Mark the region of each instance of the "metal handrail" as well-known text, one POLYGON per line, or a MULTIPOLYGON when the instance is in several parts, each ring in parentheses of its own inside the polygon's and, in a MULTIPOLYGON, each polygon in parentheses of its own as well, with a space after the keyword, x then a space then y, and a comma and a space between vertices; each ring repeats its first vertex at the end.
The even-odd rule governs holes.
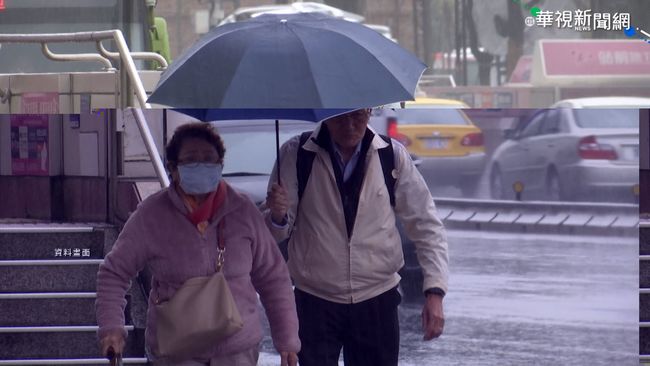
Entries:
MULTIPOLYGON (((110 363, 104 358, 85 358, 83 359, 34 359, 12 360, 0 360, 0 366, 44 365, 107 365, 110 363)), ((123 358, 122 360, 123 364, 147 364, 148 360, 147 358, 123 358)))
POLYGON ((62 298, 71 299, 96 298, 98 293, 92 292, 53 292, 51 293, 0 293, 0 300, 35 299, 64 299, 62 298))
POLYGON ((639 294, 642 295, 646 294, 650 294, 650 288, 640 288, 639 290, 639 294))
POLYGON ((0 43, 38 43, 42 44, 53 43, 78 42, 99 42, 103 40, 113 40, 116 44, 122 61, 131 80, 134 84, 136 93, 139 103, 142 108, 151 108, 146 101, 146 94, 142 83, 137 74, 137 70, 129 51, 128 46, 120 29, 114 29, 112 30, 85 32, 63 33, 20 34, 0 34, 0 43))
POLYGON ((151 144, 145 144, 145 146, 153 164, 153 166, 162 188, 167 188, 170 184, 170 182, 162 161, 154 144, 153 143, 153 138, 150 131, 143 112, 140 109, 134 108, 131 110, 135 118, 143 140, 152 140, 151 144))
POLYGON ((642 261, 650 261, 650 255, 639 255, 639 260, 642 261))
MULTIPOLYGON (((146 109, 150 109, 151 105, 146 101, 147 97, 146 92, 137 72, 133 58, 122 33, 119 29, 102 31, 63 33, 27 34, 0 34, 0 43, 39 43, 44 44, 52 42, 98 42, 111 39, 116 43, 121 62, 125 69, 130 80, 133 84, 140 107, 146 109)), ((141 111, 136 111, 134 114, 144 142, 153 164, 160 183, 162 187, 169 187, 169 181, 161 158, 158 154, 154 141, 145 118, 141 111)), ((126 93, 123 85, 122 94, 126 93)))
POLYGON ((42 43, 41 46, 43 54, 49 59, 56 61, 96 61, 101 62, 104 66, 104 70, 114 70, 110 61, 106 58, 98 54, 86 53, 88 54, 58 54, 51 51, 46 43, 42 43))
POLYGON ((47 226, 31 225, 33 224, 16 225, 11 224, 0 226, 0 233, 24 234, 29 233, 84 233, 93 231, 93 227, 73 226, 55 226, 51 225, 47 226))
POLYGON ((46 259, 44 260, 0 260, 0 267, 7 266, 33 266, 64 265, 98 265, 103 263, 104 259, 46 259))
POLYGON ((640 355, 640 361, 643 362, 650 362, 650 355, 640 355))
MULTIPOLYGON (((34 333, 57 332, 95 332, 100 328, 96 325, 93 326, 36 326, 14 327, 0 327, 0 333, 34 333)), ((127 331, 134 331, 134 325, 128 325, 123 327, 127 331)))
MULTIPOLYGON (((149 60, 157 61, 159 65, 159 69, 165 69, 169 66, 165 58, 159 54, 154 52, 130 52, 132 59, 149 60)), ((120 53, 108 51, 99 40, 96 44, 97 50, 105 57, 113 59, 120 59, 120 53)))
POLYGON ((650 322, 639 322, 639 327, 642 328, 650 328, 650 322))

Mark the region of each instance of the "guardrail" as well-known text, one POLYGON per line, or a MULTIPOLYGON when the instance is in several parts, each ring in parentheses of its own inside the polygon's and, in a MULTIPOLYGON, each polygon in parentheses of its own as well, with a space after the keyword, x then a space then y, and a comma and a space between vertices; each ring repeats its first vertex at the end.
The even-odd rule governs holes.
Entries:
POLYGON ((532 201, 528 202, 469 199, 456 199, 434 198, 438 211, 439 216, 445 223, 448 228, 453 229, 508 231, 534 233, 631 236, 638 235, 639 220, 638 205, 632 204, 607 203, 553 202, 532 201))

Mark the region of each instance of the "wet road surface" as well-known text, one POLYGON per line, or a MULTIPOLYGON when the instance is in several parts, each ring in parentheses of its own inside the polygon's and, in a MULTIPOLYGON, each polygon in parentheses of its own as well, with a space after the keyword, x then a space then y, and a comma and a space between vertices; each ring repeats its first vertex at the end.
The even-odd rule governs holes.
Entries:
MULTIPOLYGON (((638 365, 638 238, 600 238, 464 232, 449 232, 450 263, 450 291, 444 302, 446 318, 445 332, 440 339, 430 342, 421 341, 420 303, 404 303, 400 306, 401 340, 400 365, 638 365)), ((267 328, 259 365, 279 365, 279 356, 274 354, 267 328)))

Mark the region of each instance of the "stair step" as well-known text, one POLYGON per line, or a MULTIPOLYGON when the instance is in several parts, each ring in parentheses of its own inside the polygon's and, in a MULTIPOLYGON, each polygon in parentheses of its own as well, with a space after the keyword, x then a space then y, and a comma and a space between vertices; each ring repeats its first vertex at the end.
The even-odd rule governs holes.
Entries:
POLYGON ((54 234, 50 232, 8 232, 5 227, 0 227, 5 230, 0 230, 0 260, 23 259, 90 259, 88 258, 101 259, 103 256, 105 235, 103 230, 86 231, 80 232, 75 231, 71 232, 63 232, 54 234))
MULTIPOLYGON (((98 326, 85 326, 83 327, 14 327, 0 328, 0 359, 4 360, 39 359, 60 359, 97 358, 99 354, 96 332, 98 326)), ((144 329, 134 329, 128 326, 126 330, 131 330, 127 339, 127 343, 123 354, 125 358, 144 358, 144 329)))
POLYGON ((650 256, 641 256, 639 264, 639 288, 650 288, 650 256))
POLYGON ((643 322, 650 321, 650 289, 641 289, 639 299, 639 320, 643 322))
MULTIPOLYGON (((36 359, 14 360, 0 360, 0 366, 43 365, 83 365, 81 366, 90 365, 108 365, 109 361, 102 358, 86 358, 82 359, 36 359)), ((147 365, 148 360, 145 358, 123 358, 122 360, 123 364, 138 365, 147 365)))
POLYGON ((640 255, 650 255, 650 227, 640 225, 639 230, 640 255))
POLYGON ((0 326, 36 326, 46 324, 71 325, 96 324, 95 309, 95 293, 79 293, 75 294, 67 293, 45 293, 31 294, 0 294, 0 326))
POLYGON ((650 328, 644 327, 640 327, 639 332, 639 353, 642 355, 649 355, 650 353, 650 328))
POLYGON ((76 260, 24 260, 0 261, 0 278, 4 278, 0 283, 0 292, 48 292, 81 291, 96 291, 96 276, 99 264, 104 261, 100 259, 78 259, 76 260))

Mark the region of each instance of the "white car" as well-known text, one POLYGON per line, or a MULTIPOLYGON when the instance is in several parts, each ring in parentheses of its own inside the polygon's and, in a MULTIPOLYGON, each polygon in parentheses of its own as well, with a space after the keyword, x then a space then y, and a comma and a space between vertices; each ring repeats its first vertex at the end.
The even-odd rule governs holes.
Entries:
POLYGON ((365 19, 361 15, 349 12, 324 4, 312 2, 296 2, 289 4, 267 5, 251 7, 245 7, 239 8, 221 21, 218 26, 245 20, 256 17, 262 14, 284 14, 307 13, 319 13, 346 20, 353 22, 361 22, 365 19))
POLYGON ((556 109, 544 109, 537 112, 514 128, 504 132, 506 140, 494 152, 490 165, 490 184, 492 197, 496 199, 511 199, 516 197, 512 187, 519 182, 523 188, 522 199, 578 200, 593 201, 634 201, 639 182, 639 107, 643 105, 650 106, 650 99, 640 98, 585 98, 561 101, 552 106, 556 109))
POLYGON ((650 98, 636 97, 590 97, 588 98, 579 98, 562 100, 555 103, 549 108, 606 108, 610 109, 625 108, 650 108, 650 98))

